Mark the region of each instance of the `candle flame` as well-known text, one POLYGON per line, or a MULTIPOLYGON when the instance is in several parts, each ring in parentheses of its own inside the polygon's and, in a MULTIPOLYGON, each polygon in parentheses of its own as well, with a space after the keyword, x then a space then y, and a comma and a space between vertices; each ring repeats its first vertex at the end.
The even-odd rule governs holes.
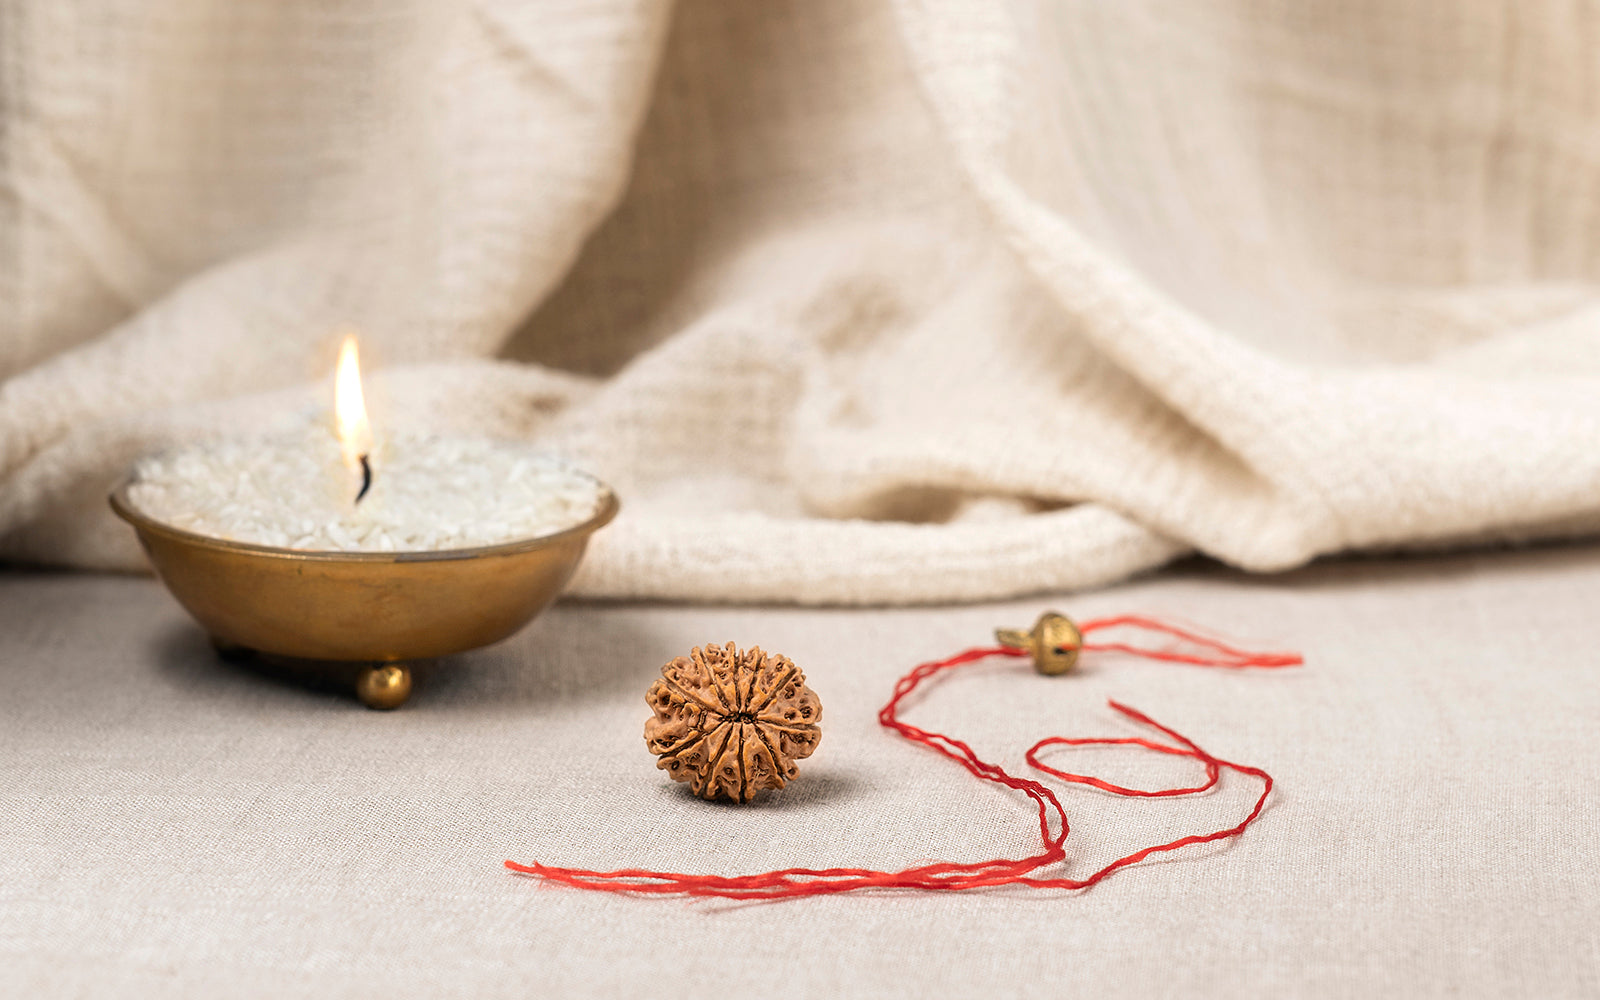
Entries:
POLYGON ((335 386, 335 408, 337 428, 345 464, 352 469, 357 468, 362 457, 371 451, 372 438, 363 396, 356 338, 352 333, 343 339, 337 364, 335 386))

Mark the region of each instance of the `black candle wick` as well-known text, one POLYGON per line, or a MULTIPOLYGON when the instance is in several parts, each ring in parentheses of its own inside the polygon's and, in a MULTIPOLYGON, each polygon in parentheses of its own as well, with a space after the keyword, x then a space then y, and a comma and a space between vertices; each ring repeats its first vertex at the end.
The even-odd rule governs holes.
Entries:
POLYGON ((359 459, 362 471, 362 484, 354 502, 359 503, 369 490, 372 483, 372 471, 368 455, 362 454, 359 459))

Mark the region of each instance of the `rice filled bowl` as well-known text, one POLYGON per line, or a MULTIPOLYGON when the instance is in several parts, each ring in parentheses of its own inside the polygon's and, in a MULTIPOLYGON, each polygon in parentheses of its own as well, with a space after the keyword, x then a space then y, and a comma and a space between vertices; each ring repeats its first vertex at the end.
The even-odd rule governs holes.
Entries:
POLYGON ((440 657, 487 645, 513 634, 558 596, 580 562, 590 535, 613 519, 620 505, 611 489, 590 475, 516 444, 468 439, 449 443, 421 437, 395 439, 375 452, 373 488, 358 506, 338 460, 312 449, 307 460, 286 440, 234 440, 146 458, 110 496, 113 511, 133 525, 157 575, 218 646, 292 658, 377 664, 440 657), (454 489, 405 484, 403 477, 444 476, 454 489))

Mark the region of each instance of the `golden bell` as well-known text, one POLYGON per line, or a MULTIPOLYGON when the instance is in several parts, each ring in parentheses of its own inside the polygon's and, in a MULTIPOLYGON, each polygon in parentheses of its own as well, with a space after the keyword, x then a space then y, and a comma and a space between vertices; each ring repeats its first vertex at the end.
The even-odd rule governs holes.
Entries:
POLYGON ((995 638, 1004 647, 1028 652, 1032 657, 1035 669, 1042 674, 1057 675, 1069 672, 1076 666, 1083 642, 1081 631, 1072 620, 1056 612, 1050 611, 1041 615, 1029 633, 1014 629, 996 629, 995 638))

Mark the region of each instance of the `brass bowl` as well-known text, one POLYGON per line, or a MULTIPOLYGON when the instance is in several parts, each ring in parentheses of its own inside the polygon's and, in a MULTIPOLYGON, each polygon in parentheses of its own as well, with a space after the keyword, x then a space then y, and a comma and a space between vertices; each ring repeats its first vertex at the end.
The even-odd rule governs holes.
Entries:
POLYGON ((394 708, 403 703, 411 690, 408 661, 436 658, 488 645, 514 634, 557 597, 578 566, 591 534, 612 520, 620 506, 613 492, 603 484, 601 506, 590 519, 559 532, 483 547, 400 553, 305 551, 239 542, 193 533, 152 520, 129 501, 130 476, 109 495, 111 509, 134 528, 159 578, 183 607, 209 632, 215 646, 226 655, 255 652, 274 662, 284 658, 305 665, 356 666, 356 694, 372 708, 394 708))

